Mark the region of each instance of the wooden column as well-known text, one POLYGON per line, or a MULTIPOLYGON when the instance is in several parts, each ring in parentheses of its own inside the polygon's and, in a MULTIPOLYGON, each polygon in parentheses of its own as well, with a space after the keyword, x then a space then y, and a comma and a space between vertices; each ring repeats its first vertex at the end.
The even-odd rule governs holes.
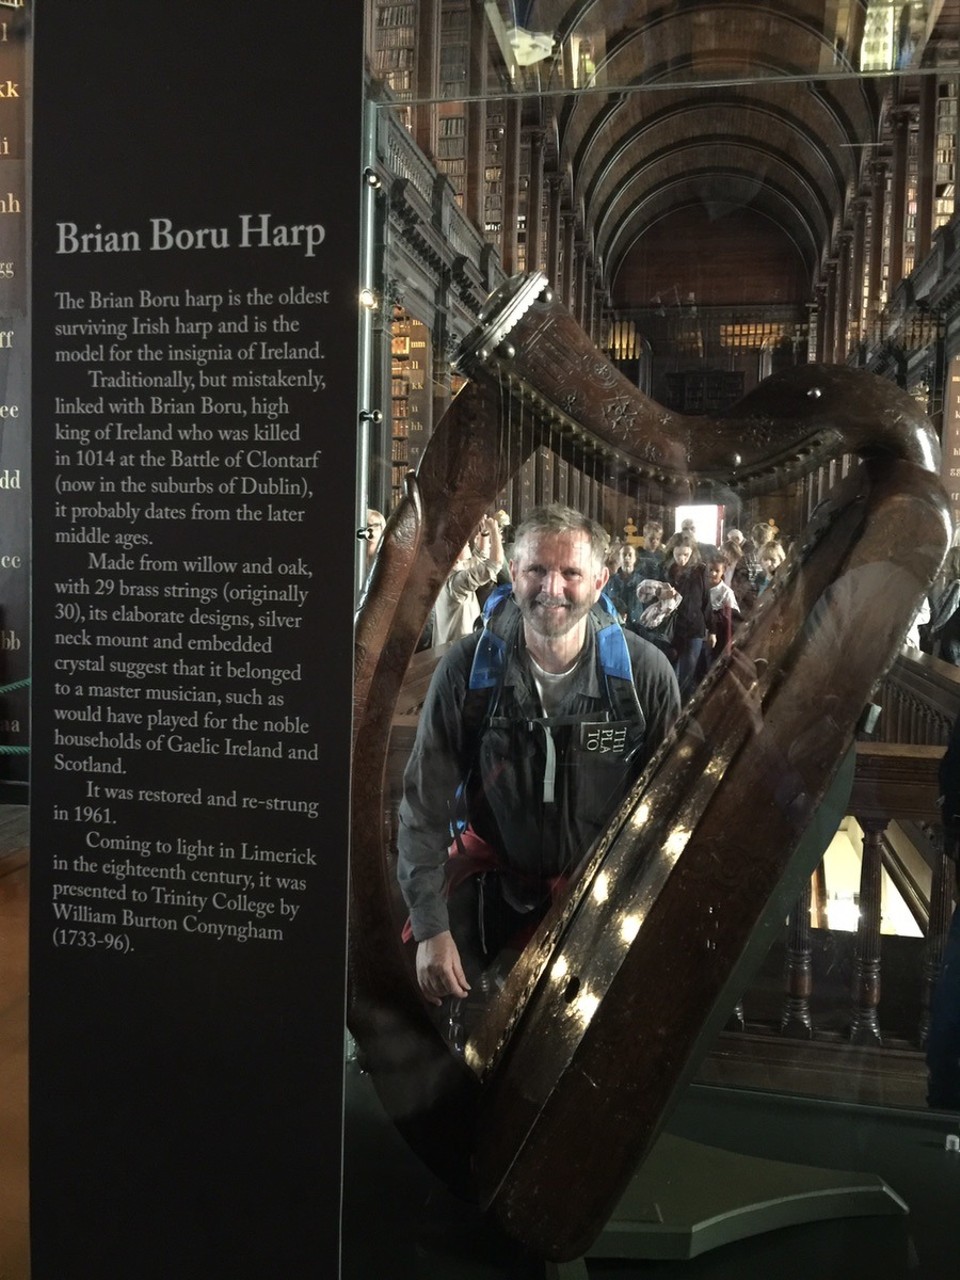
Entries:
POLYGON ((551 284, 557 289, 559 280, 559 268, 561 237, 561 210, 562 176, 557 173, 549 173, 546 178, 548 194, 548 209, 546 259, 544 269, 551 284))
POLYGON ((934 215, 936 146, 936 120, 938 89, 938 78, 934 75, 920 76, 920 94, 918 128, 918 170, 915 265, 919 265, 931 250, 934 215))
POLYGON ((807 881, 790 917, 787 940, 785 980, 785 995, 780 1029, 782 1034, 795 1037, 812 1038, 813 1032, 810 1010, 810 997, 812 993, 812 953, 810 919, 811 897, 811 880, 807 881))
POLYGON ((837 308, 837 260, 833 258, 826 263, 824 319, 823 359, 828 362, 833 362, 835 358, 835 332, 837 308))
POLYGON ((899 109, 893 113, 893 128, 894 136, 891 179, 890 237, 888 268, 888 296, 892 295, 903 276, 905 211, 906 203, 907 151, 909 112, 905 109, 899 109))
POLYGON ((921 1010, 919 1032, 919 1040, 921 1044, 925 1043, 929 1029, 932 994, 941 970, 943 954, 952 916, 955 884, 955 864, 942 853, 943 832, 940 836, 941 850, 934 868, 927 933, 925 940, 921 974, 921 1010))
POLYGON ((836 318, 834 337, 834 362, 840 364, 845 363, 848 351, 848 330, 850 307, 850 269, 851 233, 845 230, 839 235, 838 246, 835 314, 836 318))
POLYGON ((520 169, 520 133, 521 105, 516 96, 507 99, 502 174, 503 195, 501 241, 501 254, 504 270, 509 277, 518 271, 518 259, 517 255, 520 169))
POLYGON ((586 291, 587 248, 584 241, 577 239, 574 245, 574 282, 572 310, 582 328, 585 328, 586 291))
POLYGON ((826 324, 827 288, 825 280, 821 280, 816 286, 816 315, 817 319, 816 340, 816 362, 821 363, 825 362, 826 340, 825 342, 826 324))
POLYGON ((440 0, 420 0, 418 7, 418 24, 414 97, 430 100, 413 107, 413 131, 416 142, 428 156, 435 157, 437 152, 437 111, 433 101, 438 96, 439 80, 439 60, 440 0))
POLYGON ((867 200, 861 196, 852 202, 851 209, 853 220, 851 266, 849 325, 849 337, 851 345, 858 345, 864 339, 863 316, 867 200))
POLYGON ((881 337, 876 331, 881 309, 883 234, 887 171, 887 161, 880 159, 871 166, 872 187, 870 196, 871 224, 868 270, 868 329, 867 340, 873 344, 881 337))
POLYGON ((543 219, 545 131, 539 128, 533 128, 529 132, 530 155, 530 170, 527 194, 525 269, 529 272, 540 270, 543 260, 543 219))
POLYGON ((595 270, 594 277, 593 295, 594 321, 594 340, 599 344, 603 336, 603 327, 606 296, 605 291, 600 281, 599 274, 595 270))
POLYGON ((565 211, 562 215, 562 257, 560 275, 560 298, 572 313, 574 309, 574 240, 575 234, 574 213, 565 211))
POLYGON ((881 915, 881 837, 887 825, 886 819, 862 819, 861 824, 864 833, 860 891, 860 910, 852 987, 853 1011, 849 1038, 856 1044, 879 1045, 881 1041, 878 1017, 881 983, 880 933, 881 915))
POLYGON ((586 258, 586 253, 583 273, 584 281, 584 290, 582 303, 583 317, 583 327, 593 340, 597 339, 595 328, 595 273, 592 261, 586 258))
POLYGON ((466 172, 464 188, 464 211, 469 220, 482 232, 484 224, 484 183, 486 152, 486 105, 485 98, 487 79, 487 38, 486 18, 482 0, 472 0, 470 7, 470 24, 468 85, 471 101, 466 104, 466 172))

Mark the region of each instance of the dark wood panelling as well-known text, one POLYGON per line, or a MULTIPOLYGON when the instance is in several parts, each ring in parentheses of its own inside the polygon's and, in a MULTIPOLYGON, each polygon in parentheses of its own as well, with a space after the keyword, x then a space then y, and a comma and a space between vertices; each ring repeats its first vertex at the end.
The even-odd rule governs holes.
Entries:
POLYGON ((748 209, 736 209, 716 215, 703 205, 682 210, 656 224, 628 251, 613 284, 614 306, 647 305, 659 295, 666 307, 676 303, 675 288, 685 304, 691 291, 699 305, 801 304, 809 298, 810 285, 796 246, 774 223, 748 209))

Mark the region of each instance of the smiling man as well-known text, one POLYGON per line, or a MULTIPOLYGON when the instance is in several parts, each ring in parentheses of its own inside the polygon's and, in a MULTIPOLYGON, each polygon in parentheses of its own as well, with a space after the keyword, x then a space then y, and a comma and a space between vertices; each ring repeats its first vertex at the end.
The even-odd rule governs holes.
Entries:
POLYGON ((519 949, 571 875, 672 724, 680 706, 676 681, 665 655, 639 637, 626 633, 598 601, 609 574, 604 564, 609 538, 599 525, 568 507, 552 506, 535 510, 517 530, 511 563, 512 593, 495 601, 483 630, 461 640, 441 661, 430 686, 406 774, 400 811, 398 875, 417 944, 417 978, 425 998, 436 1005, 448 994, 461 999, 502 948, 519 949))

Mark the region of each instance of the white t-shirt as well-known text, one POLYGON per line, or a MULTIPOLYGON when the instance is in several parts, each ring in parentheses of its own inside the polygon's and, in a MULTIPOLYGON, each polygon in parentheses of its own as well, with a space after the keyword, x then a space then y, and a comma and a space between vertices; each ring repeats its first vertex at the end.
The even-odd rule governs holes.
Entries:
POLYGON ((567 691, 580 664, 581 659, 579 656, 571 668, 561 673, 553 673, 545 671, 528 652, 527 657, 544 714, 549 717, 557 713, 565 698, 567 691))
POLYGON ((738 611, 739 607, 736 597, 730 586, 724 582, 720 583, 710 588, 710 600, 712 609, 719 610, 728 605, 733 611, 738 611))

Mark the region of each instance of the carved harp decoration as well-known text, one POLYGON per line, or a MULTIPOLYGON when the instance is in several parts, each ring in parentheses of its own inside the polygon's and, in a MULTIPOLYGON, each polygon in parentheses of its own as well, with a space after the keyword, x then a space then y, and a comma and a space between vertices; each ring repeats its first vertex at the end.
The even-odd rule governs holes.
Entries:
POLYGON ((913 400, 888 382, 841 367, 805 365, 766 381, 730 412, 714 419, 674 415, 644 396, 610 365, 537 275, 514 278, 490 299, 460 356, 469 380, 439 423, 404 499, 391 518, 358 615, 350 931, 350 1023, 385 1108, 420 1156, 456 1190, 486 1205, 516 1239, 560 1261, 583 1252, 602 1228, 697 1062, 699 1048, 737 1000, 741 963, 759 929, 788 910, 821 847, 806 837, 849 749, 858 719, 942 560, 951 536, 945 496, 936 481, 937 437, 913 400), (462 1056, 452 1053, 427 1014, 401 941, 383 820, 386 753, 402 680, 435 597, 473 527, 523 461, 547 440, 561 455, 674 502, 760 493, 848 453, 862 461, 822 505, 726 658, 719 661, 593 850, 562 908, 545 919, 462 1056))

